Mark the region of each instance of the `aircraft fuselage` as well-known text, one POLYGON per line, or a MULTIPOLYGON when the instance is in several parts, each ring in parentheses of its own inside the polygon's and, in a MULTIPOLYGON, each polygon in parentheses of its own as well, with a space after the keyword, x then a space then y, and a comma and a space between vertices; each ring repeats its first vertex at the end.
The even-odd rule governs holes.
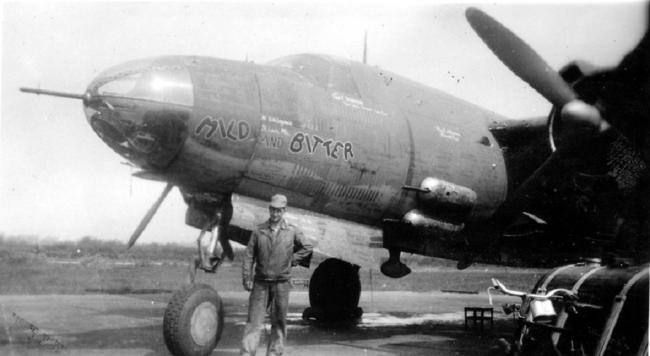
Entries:
POLYGON ((429 176, 471 189, 476 193, 476 203, 467 218, 469 223, 487 219, 506 198, 508 180, 502 151, 488 129, 488 122, 503 119, 495 114, 436 90, 374 67, 321 55, 297 55, 277 60, 267 65, 202 57, 162 57, 124 64, 102 73, 87 89, 102 102, 86 108, 89 121, 98 133, 114 150, 149 172, 172 182, 188 193, 225 194, 235 193, 264 200, 276 193, 286 194, 292 206, 360 223, 378 226, 384 218, 399 218, 418 205, 416 194, 402 186, 417 186, 429 176))

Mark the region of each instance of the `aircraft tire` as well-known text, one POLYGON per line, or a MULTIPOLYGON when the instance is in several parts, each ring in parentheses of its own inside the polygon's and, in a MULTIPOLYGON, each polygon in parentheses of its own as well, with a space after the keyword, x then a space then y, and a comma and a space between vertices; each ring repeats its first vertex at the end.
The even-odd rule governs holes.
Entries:
POLYGON ((183 287, 173 295, 165 311, 163 321, 163 335, 166 346, 172 355, 179 356, 202 356, 211 354, 219 341, 223 330, 224 314, 222 302, 218 293, 210 286, 203 284, 194 284, 183 287))
POLYGON ((348 322, 357 320, 361 318, 363 310, 358 307, 361 289, 361 285, 359 275, 359 266, 351 264, 340 259, 330 258, 321 263, 315 270, 310 280, 309 291, 309 298, 311 307, 306 309, 303 315, 304 320, 314 319, 318 321, 329 322, 348 322))

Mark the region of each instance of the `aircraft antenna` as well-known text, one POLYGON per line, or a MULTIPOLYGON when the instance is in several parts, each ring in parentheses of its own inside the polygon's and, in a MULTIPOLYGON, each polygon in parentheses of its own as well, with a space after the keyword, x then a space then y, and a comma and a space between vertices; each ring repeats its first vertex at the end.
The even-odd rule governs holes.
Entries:
POLYGON ((363 52, 363 56, 362 60, 363 64, 367 64, 367 31, 368 30, 364 31, 364 35, 363 52))

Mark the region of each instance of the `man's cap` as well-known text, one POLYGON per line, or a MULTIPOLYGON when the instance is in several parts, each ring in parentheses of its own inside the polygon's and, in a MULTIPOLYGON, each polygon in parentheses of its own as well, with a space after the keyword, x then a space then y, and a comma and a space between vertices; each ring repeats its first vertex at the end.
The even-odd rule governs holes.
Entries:
POLYGON ((287 205, 287 197, 281 194, 275 194, 271 199, 270 206, 274 208, 285 208, 287 205))

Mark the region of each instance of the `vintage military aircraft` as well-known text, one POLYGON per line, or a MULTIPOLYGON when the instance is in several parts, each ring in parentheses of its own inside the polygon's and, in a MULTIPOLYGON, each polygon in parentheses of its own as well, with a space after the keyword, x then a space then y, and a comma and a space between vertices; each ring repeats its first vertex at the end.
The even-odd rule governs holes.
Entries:
MULTIPOLYGON (((170 190, 176 185, 188 206, 185 223, 200 229, 198 268, 214 273, 223 257, 233 255, 229 240, 246 243, 255 219, 234 226, 233 195, 263 204, 272 194, 283 193, 289 197, 293 214, 303 220, 338 219, 370 227, 379 233, 343 238, 316 231, 316 252, 326 258, 311 276, 309 317, 358 318, 359 282, 358 267, 366 264, 370 248, 383 246, 390 254, 381 267, 383 274, 400 278, 411 271, 400 260, 401 251, 458 260, 462 268, 476 259, 500 264, 551 265, 596 252, 589 246, 644 245, 648 239, 650 132, 649 117, 648 34, 617 68, 596 71, 580 62, 570 64, 558 75, 527 44, 482 11, 472 8, 465 13, 470 24, 495 54, 515 73, 555 105, 548 117, 514 121, 377 67, 325 55, 303 54, 280 58, 265 65, 195 56, 165 56, 129 62, 102 72, 81 95, 25 88, 21 91, 83 100, 87 121, 108 146, 142 170, 134 175, 168 183, 127 244, 134 244, 170 190), (213 232, 207 248, 201 247, 205 232, 213 232)), ((179 354, 209 354, 219 339, 223 316, 216 292, 201 285, 186 288, 173 297, 165 316, 165 338, 170 350, 179 354)))

